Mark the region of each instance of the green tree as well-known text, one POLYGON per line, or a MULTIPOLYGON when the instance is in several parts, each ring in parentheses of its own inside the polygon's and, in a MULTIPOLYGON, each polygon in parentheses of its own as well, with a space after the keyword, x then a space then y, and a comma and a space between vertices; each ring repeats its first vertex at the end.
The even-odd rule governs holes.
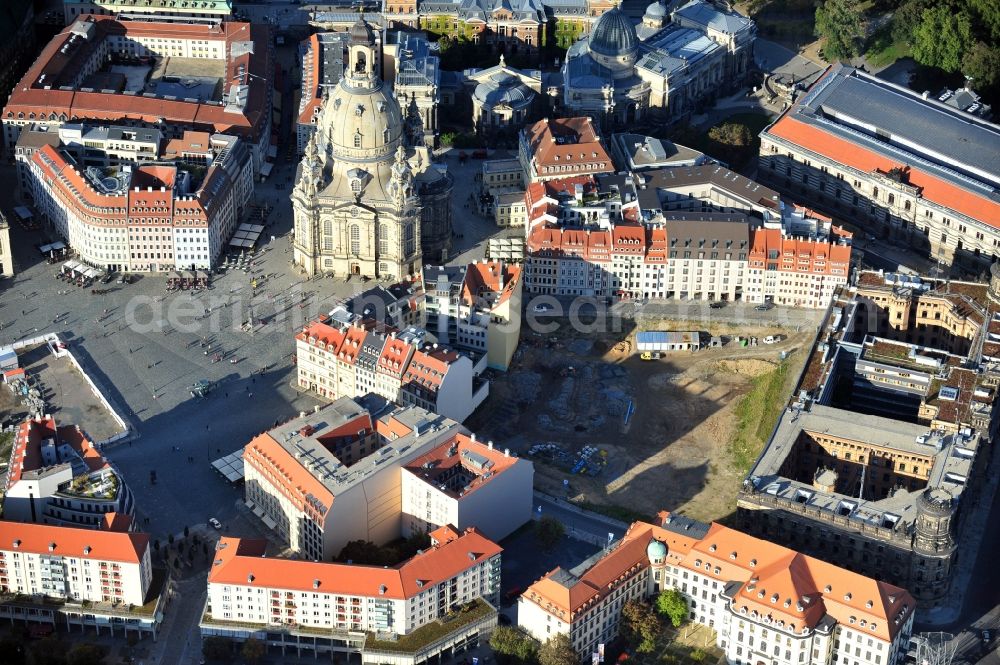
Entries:
POLYGON ((240 653, 243 659, 252 665, 260 661, 266 654, 266 645, 262 642, 254 638, 248 638, 243 644, 240 650, 240 653))
POLYGON ((622 609, 622 618, 621 623, 622 633, 626 640, 633 645, 637 652, 648 653, 653 651, 660 634, 661 627, 658 618, 648 604, 633 600, 625 604, 622 609))
POLYGON ((912 45, 918 28, 923 20, 923 12, 930 8, 934 5, 935 0, 907 0, 893 14, 891 26, 892 39, 912 45))
POLYGON ((941 69, 947 72, 956 72, 960 70, 963 56, 968 51, 972 41, 971 21, 968 14, 963 11, 956 12, 943 5, 924 10, 922 20, 915 33, 912 46, 914 59, 923 64, 941 69))
POLYGON ((535 524, 534 530, 536 539, 540 547, 544 550, 551 550, 561 541, 565 534, 565 528, 563 524, 554 518, 546 516, 538 520, 535 524))
POLYGON ((383 550, 371 541, 355 540, 347 543, 342 549, 338 557, 338 561, 350 561, 355 564, 368 565, 389 565, 383 562, 385 557, 383 550))
POLYGON ((827 60, 846 60, 859 54, 859 47, 864 36, 862 17, 855 0, 826 0, 817 7, 815 14, 815 34, 826 39, 822 52, 827 60))
POLYGON ((203 639, 202 653, 207 659, 228 662, 233 658, 234 653, 233 644, 230 639, 221 637, 207 637, 203 639))
POLYGON ((963 58, 962 73, 973 79, 972 87, 977 90, 990 87, 1000 82, 1000 49, 990 46, 978 40, 963 58))
POLYGON ((74 646, 67 654, 66 662, 70 665, 103 665, 105 661, 106 652, 105 648, 99 645, 85 643, 74 646))
POLYGON ((527 663, 533 662, 537 651, 537 644, 532 638, 516 628, 509 626, 497 626, 491 635, 489 642, 490 646, 498 656, 498 660, 502 662, 527 663))
POLYGON ((981 27, 986 35, 992 38, 994 42, 1000 41, 1000 4, 994 0, 968 0, 968 5, 976 15, 978 19, 977 26, 981 27))
POLYGON ((672 589, 661 591, 656 600, 656 609, 659 614, 668 618, 674 627, 678 627, 687 619, 688 613, 688 607, 687 602, 683 595, 676 589, 672 589))
POLYGON ((539 665, 579 665, 580 659, 578 655, 573 648, 568 635, 560 633, 554 636, 541 645, 538 651, 538 659, 539 665))

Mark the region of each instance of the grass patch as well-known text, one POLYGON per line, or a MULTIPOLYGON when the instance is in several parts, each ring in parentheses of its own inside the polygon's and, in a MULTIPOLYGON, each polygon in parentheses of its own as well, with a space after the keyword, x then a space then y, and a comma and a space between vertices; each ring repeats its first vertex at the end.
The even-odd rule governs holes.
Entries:
POLYGON ((599 514, 631 524, 636 521, 640 521, 652 523, 656 520, 651 516, 622 506, 614 505, 597 504, 588 502, 575 502, 574 500, 573 505, 585 510, 599 514))
POLYGON ((740 401, 736 408, 737 426, 729 446, 730 458, 735 469, 741 475, 745 475, 756 460, 768 439, 785 405, 786 392, 785 385, 791 363, 786 359, 774 370, 753 378, 751 389, 740 401))
POLYGON ((365 650, 378 650, 414 653, 455 631, 496 611, 489 604, 481 600, 477 599, 453 614, 450 619, 440 620, 427 624, 416 630, 393 641, 382 641, 375 639, 374 634, 369 633, 365 645, 365 650))
POLYGON ((866 60, 871 66, 879 68, 887 67, 899 59, 911 55, 911 49, 906 43, 893 40, 890 26, 887 25, 873 35, 865 54, 866 60))

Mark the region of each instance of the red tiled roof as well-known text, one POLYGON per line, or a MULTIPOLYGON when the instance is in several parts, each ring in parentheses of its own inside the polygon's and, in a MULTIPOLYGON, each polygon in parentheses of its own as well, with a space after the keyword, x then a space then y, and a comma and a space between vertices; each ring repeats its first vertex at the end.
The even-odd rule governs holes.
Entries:
POLYGON ((565 175, 588 173, 605 173, 614 171, 613 165, 589 116, 540 120, 525 130, 537 174, 544 175, 544 167, 565 166, 568 170, 565 175), (558 141, 564 137, 565 142, 558 141))
POLYGON ((208 583, 294 590, 355 596, 367 596, 403 599, 412 597, 477 565, 502 552, 502 548, 473 529, 469 529, 461 536, 431 547, 396 567, 368 566, 337 563, 322 563, 288 559, 268 558, 263 556, 265 542, 224 537, 217 544, 214 563, 209 572, 208 583))
POLYGON ((459 433, 421 456, 408 463, 405 468, 418 477, 437 487, 441 484, 438 479, 444 476, 451 477, 457 467, 463 467, 466 473, 475 476, 462 490, 465 495, 485 485, 518 462, 518 458, 510 456, 479 441, 475 441, 467 435, 459 433), (467 465, 462 453, 472 453, 490 462, 489 468, 478 469, 467 465), (489 477, 483 477, 486 472, 490 473, 489 477))
POLYGON ((114 121, 137 120, 153 124, 163 121, 169 124, 210 126, 214 131, 256 138, 268 119, 270 92, 264 85, 270 85, 270 51, 267 26, 236 22, 226 22, 211 25, 119 20, 108 16, 89 16, 81 19, 94 23, 94 35, 88 40, 77 38, 74 51, 66 55, 60 51, 72 38, 74 22, 52 39, 15 87, 3 111, 3 119, 16 119, 21 112, 26 120, 31 115, 64 115, 69 119, 114 121), (227 58, 225 77, 226 90, 242 70, 258 77, 256 86, 251 79, 245 110, 239 113, 229 112, 222 103, 162 99, 130 94, 58 90, 56 86, 73 85, 77 74, 101 43, 112 35, 225 42, 228 55, 234 42, 250 41, 254 43, 253 52, 227 58), (38 83, 43 73, 47 79, 38 83))
POLYGON ((900 163, 848 140, 829 133, 818 127, 801 122, 787 113, 769 129, 768 133, 825 156, 838 163, 869 173, 877 170, 884 173, 894 168, 909 167, 909 184, 919 189, 922 197, 995 227, 1000 227, 1000 203, 962 188, 922 170, 919 164, 900 163))
MULTIPOLYGON (((823 616, 828 615, 862 633, 887 641, 893 639, 915 608, 914 600, 906 590, 866 577, 715 523, 711 525, 703 538, 695 539, 675 530, 637 521, 629 529, 622 543, 610 554, 602 559, 568 587, 554 578, 555 570, 530 586, 522 596, 566 621, 593 600, 609 593, 608 582, 650 565, 645 548, 653 538, 667 545, 668 563, 723 582, 742 582, 734 601, 738 611, 743 607, 787 624, 793 630, 815 626, 823 616)), ((659 518, 663 524, 669 514, 661 511, 659 518)))
POLYGON ((833 270, 839 270, 838 274, 847 276, 850 263, 851 247, 847 245, 785 236, 780 229, 767 229, 758 228, 750 230, 749 268, 764 268, 767 262, 776 263, 779 270, 786 272, 796 272, 814 274, 834 274, 833 270), (770 252, 777 252, 777 258, 769 259, 770 252))
POLYGON ((148 547, 149 535, 141 533, 97 530, 93 529, 18 522, 0 521, 0 550, 9 551, 27 552, 85 559, 114 561, 128 563, 140 563, 148 547))

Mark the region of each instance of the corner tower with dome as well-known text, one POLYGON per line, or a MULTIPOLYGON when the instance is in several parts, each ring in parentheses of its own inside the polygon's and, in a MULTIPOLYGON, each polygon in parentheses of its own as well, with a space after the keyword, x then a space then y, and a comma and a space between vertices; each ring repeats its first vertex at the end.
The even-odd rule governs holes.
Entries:
POLYGON ((446 256, 451 234, 451 199, 452 181, 445 168, 434 165, 430 151, 424 147, 408 148, 405 144, 403 114, 389 86, 377 76, 375 37, 370 26, 362 18, 350 29, 348 62, 339 84, 325 100, 317 128, 305 151, 292 196, 294 219, 293 261, 307 274, 330 273, 394 280, 420 272, 424 254, 437 261, 446 256))
POLYGON ((638 75, 636 67, 640 47, 636 29, 631 19, 617 6, 601 15, 588 37, 577 42, 568 50, 563 69, 563 105, 569 112, 592 117, 606 127, 626 125, 642 119, 649 107, 650 85, 638 75))

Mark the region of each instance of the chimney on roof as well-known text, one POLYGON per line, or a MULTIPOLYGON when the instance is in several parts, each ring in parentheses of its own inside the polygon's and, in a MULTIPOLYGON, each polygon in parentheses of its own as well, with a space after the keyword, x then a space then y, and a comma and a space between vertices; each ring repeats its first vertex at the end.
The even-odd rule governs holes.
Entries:
POLYGON ((487 443, 489 451, 490 450, 493 450, 493 441, 491 440, 487 443))
POLYGON ((91 546, 87 545, 89 546, 85 546, 83 550, 84 555, 89 555, 92 550, 91 546))
POLYGON ((320 585, 320 580, 318 579, 314 579, 313 582, 313 589, 318 589, 320 585))
POLYGON ((505 458, 510 456, 510 453, 509 448, 505 448, 504 451, 504 456, 505 458))
POLYGON ((56 547, 56 543, 54 542, 50 542, 48 548, 48 549, 50 552, 54 551, 56 547))

